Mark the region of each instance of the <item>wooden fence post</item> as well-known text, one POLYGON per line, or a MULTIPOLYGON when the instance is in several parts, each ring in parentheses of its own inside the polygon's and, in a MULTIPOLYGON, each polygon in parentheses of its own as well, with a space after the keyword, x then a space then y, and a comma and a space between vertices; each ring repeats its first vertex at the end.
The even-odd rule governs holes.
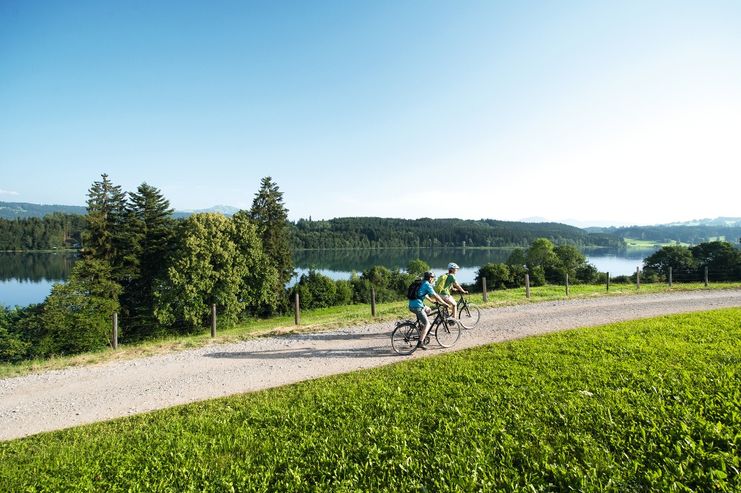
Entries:
POLYGON ((526 294, 526 298, 530 299, 530 283, 529 274, 526 273, 525 276, 525 282, 526 294))
POLYGON ((565 282, 566 296, 569 296, 570 293, 569 288, 569 276, 567 272, 565 275, 565 282))
POLYGON ((112 347, 114 350, 117 349, 118 343, 118 316, 117 312, 114 312, 112 318, 112 327, 113 331, 112 338, 112 347))
POLYGON ((708 285, 708 268, 706 265, 704 268, 704 286, 707 287, 708 285))
POLYGON ((376 294, 375 289, 373 286, 371 289, 371 313, 372 317, 376 317, 376 294))
POLYGON ((637 289, 640 289, 640 267, 637 267, 636 270, 636 283, 637 289))
POLYGON ((672 266, 669 266, 668 269, 668 286, 671 287, 672 287, 673 281, 673 271, 672 266))
POLYGON ((610 274, 611 273, 607 272, 606 281, 606 291, 609 292, 610 284, 610 274))
POLYGON ((486 278, 484 277, 482 278, 483 298, 483 302, 485 303, 488 301, 487 286, 486 278))
POLYGON ((215 337, 216 333, 216 324, 217 320, 216 315, 216 304, 212 304, 211 307, 211 338, 215 337))
POLYGON ((298 291, 296 291, 295 294, 294 306, 295 314, 295 324, 298 325, 300 324, 300 300, 298 291))

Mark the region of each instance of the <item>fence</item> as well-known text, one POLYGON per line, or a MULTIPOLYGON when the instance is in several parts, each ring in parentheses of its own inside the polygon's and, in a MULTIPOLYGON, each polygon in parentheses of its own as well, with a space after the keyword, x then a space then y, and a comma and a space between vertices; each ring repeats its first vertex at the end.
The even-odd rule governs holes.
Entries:
MULTIPOLYGON (((703 282, 706 288, 711 281, 718 282, 736 281, 741 280, 741 267, 729 270, 710 269, 706 267, 699 269, 674 269, 670 267, 664 272, 648 271, 648 277, 638 266, 634 275, 629 277, 634 279, 635 288, 640 290, 642 274, 644 278, 644 284, 647 280, 651 283, 660 282, 672 287, 674 283, 691 282, 703 282)), ((301 325, 301 308, 299 292, 295 291, 293 300, 294 320, 295 325, 301 325)), ((112 317, 112 332, 111 345, 114 350, 118 348, 118 314, 114 313, 112 317)), ((212 303, 211 308, 210 325, 212 338, 216 336, 216 330, 217 314, 216 305, 212 303)), ((376 306, 376 290, 372 287, 370 305, 371 317, 375 318, 377 313, 376 306)), ((531 299, 531 288, 529 274, 525 273, 524 278, 525 298, 531 299)), ((482 298, 484 303, 488 303, 487 279, 482 277, 482 298)), ((564 274, 564 284, 565 295, 569 297, 571 285, 568 274, 564 274)), ((605 289, 609 292, 611 284, 615 282, 610 273, 606 271, 605 282, 605 289)), ((618 276, 624 278, 628 276, 618 276)))

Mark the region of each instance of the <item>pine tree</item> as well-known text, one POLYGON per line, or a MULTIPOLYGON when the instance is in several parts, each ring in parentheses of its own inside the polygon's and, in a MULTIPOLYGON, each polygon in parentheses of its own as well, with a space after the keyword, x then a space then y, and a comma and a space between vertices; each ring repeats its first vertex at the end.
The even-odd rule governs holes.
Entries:
POLYGON ((136 335, 143 335, 142 332, 151 329, 154 318, 153 289, 155 283, 166 274, 165 261, 172 249, 175 224, 169 202, 158 189, 143 182, 135 192, 129 193, 129 202, 126 213, 128 245, 124 257, 129 277, 124 284, 124 293, 121 298, 123 309, 128 319, 129 326, 136 335))
POLYGON ((283 204, 283 193, 279 191, 277 184, 269 176, 261 179, 261 186, 254 199, 249 214, 250 219, 255 223, 263 243, 263 249, 278 272, 281 289, 289 281, 293 274, 293 268, 291 242, 291 235, 287 215, 288 211, 283 204))
POLYGON ((122 191, 120 186, 114 186, 106 174, 101 174, 102 181, 95 181, 88 191, 87 210, 87 226, 83 234, 84 244, 83 253, 85 257, 109 262, 114 270, 114 277, 124 267, 122 258, 125 240, 126 193, 122 191))

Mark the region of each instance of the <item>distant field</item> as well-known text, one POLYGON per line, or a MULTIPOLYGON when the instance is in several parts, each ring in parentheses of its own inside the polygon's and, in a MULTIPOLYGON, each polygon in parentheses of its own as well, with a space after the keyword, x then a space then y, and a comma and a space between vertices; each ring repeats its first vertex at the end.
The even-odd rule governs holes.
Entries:
POLYGON ((624 238, 627 247, 641 248, 645 248, 660 247, 669 246, 680 245, 689 246, 685 243, 673 242, 668 242, 664 243, 655 241, 647 240, 643 240, 628 238, 624 238))
POLYGON ((179 407, 140 416, 0 443, 0 483, 12 491, 564 491, 740 491, 741 482, 741 308, 621 323, 520 340, 333 377, 261 392, 179 407))

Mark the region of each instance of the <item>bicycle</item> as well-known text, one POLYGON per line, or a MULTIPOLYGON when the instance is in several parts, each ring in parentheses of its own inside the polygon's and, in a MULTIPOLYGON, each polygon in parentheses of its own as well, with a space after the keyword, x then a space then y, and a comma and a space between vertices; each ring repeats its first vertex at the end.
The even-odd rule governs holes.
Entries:
POLYGON ((481 314, 480 309, 475 305, 468 302, 461 292, 457 305, 457 313, 460 324, 466 329, 473 329, 479 322, 481 314))
MULTIPOLYGON (((434 329, 435 338, 440 346, 445 348, 453 346, 458 340, 461 334, 461 325, 459 321, 454 319, 450 319, 446 307, 435 302, 436 309, 430 313, 430 316, 435 315, 424 342, 425 345, 429 343, 430 337, 434 329)), ((392 347, 397 354, 404 355, 412 354, 419 347, 418 343, 423 327, 419 321, 406 319, 397 322, 391 336, 392 347)))

